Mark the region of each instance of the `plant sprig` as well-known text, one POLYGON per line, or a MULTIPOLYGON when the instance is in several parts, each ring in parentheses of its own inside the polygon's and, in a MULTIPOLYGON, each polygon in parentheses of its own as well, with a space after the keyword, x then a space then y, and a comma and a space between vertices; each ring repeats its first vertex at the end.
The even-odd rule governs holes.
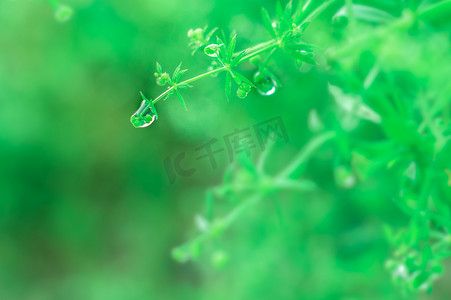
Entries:
MULTIPOLYGON (((239 172, 246 172, 248 181, 234 180, 234 175, 226 172, 224 183, 208 192, 202 224, 203 231, 198 237, 174 250, 173 255, 179 262, 197 258, 203 245, 223 234, 236 220, 269 195, 282 190, 294 190, 301 193, 314 190, 314 182, 292 179, 292 175, 302 173, 307 160, 318 147, 334 138, 336 147, 335 181, 338 187, 349 189, 378 171, 396 174, 399 179, 396 183, 397 194, 393 196, 393 201, 410 220, 403 228, 387 226, 387 238, 393 247, 393 256, 386 263, 394 281, 406 291, 431 290, 434 282, 443 273, 442 260, 451 256, 451 158, 451 114, 449 94, 451 90, 449 83, 422 83, 420 91, 410 91, 418 82, 403 86, 398 82, 404 78, 390 66, 384 65, 385 56, 371 57, 365 66, 359 65, 369 50, 378 49, 392 36, 399 37, 422 24, 446 17, 451 11, 451 0, 446 0, 426 5, 421 1, 395 1, 402 10, 397 14, 382 9, 347 0, 332 18, 337 25, 344 17, 347 24, 342 41, 324 48, 330 75, 329 92, 335 103, 335 116, 329 124, 321 123, 316 113, 310 127, 323 132, 310 142, 279 175, 271 176, 264 172, 266 153, 257 164, 243 163, 239 172), (212 206, 216 198, 239 195, 246 199, 223 217, 213 217, 212 206), (380 130, 384 138, 378 141, 357 137, 353 131, 362 122, 369 122, 380 130), (359 25, 369 29, 363 34, 359 32, 359 25), (323 133, 324 127, 332 127, 329 132, 323 133)), ((335 1, 327 1, 314 7, 315 1, 308 0, 294 8, 291 1, 284 7, 277 2, 277 20, 273 21, 266 10, 262 8, 262 20, 272 39, 241 51, 236 51, 236 34, 229 38, 214 36, 217 30, 198 29, 189 31, 193 52, 201 49, 212 59, 214 67, 209 71, 180 82, 183 71, 180 64, 171 78, 157 63, 157 82, 168 88, 152 101, 144 98, 140 109, 132 117, 133 126, 140 127, 156 120, 157 115, 153 104, 177 94, 182 105, 187 108, 179 90, 205 77, 225 72, 225 98, 230 99, 233 82, 237 85, 237 96, 244 99, 252 88, 264 90, 262 94, 270 95, 277 82, 266 66, 277 49, 283 49, 293 56, 298 64, 306 63, 316 65, 317 47, 303 41, 303 35, 313 21, 335 1), (252 81, 241 75, 237 69, 239 64, 266 53, 266 58, 262 60, 252 81)), ((431 75, 430 82, 437 78, 431 75)))
POLYGON ((210 42, 217 31, 216 28, 207 32, 207 28, 192 29, 187 33, 190 40, 189 45, 195 53, 202 48, 206 55, 213 59, 215 68, 186 80, 179 82, 181 76, 186 70, 180 70, 180 64, 174 72, 176 76, 171 78, 168 73, 164 72, 158 62, 156 74, 157 84, 168 87, 165 91, 150 102, 142 103, 143 107, 139 108, 140 113, 132 116, 131 123, 139 129, 143 120, 149 119, 146 115, 149 111, 150 105, 155 105, 158 101, 167 99, 176 94, 185 110, 186 106, 179 89, 190 88, 192 83, 219 73, 226 72, 226 83, 225 88, 226 98, 230 99, 233 81, 237 84, 237 97, 244 99, 253 88, 259 89, 260 85, 271 83, 275 84, 276 80, 270 77, 270 73, 265 67, 274 50, 282 48, 294 56, 298 64, 306 63, 316 64, 313 53, 314 47, 303 42, 302 35, 309 25, 313 21, 328 7, 335 1, 331 0, 325 2, 307 14, 311 1, 307 1, 304 6, 299 5, 294 12, 291 0, 283 9, 279 1, 277 12, 277 20, 273 23, 265 10, 261 11, 264 21, 272 39, 240 51, 235 51, 237 35, 232 35, 229 41, 216 35, 215 43, 210 42), (271 53, 260 69, 260 76, 256 76, 255 83, 239 73, 236 68, 242 63, 267 52, 271 53))

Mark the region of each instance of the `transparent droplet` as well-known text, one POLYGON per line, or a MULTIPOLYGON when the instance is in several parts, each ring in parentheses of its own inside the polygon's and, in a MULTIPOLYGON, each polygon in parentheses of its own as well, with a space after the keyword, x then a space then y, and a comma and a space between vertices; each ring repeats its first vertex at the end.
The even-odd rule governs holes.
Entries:
POLYGON ((324 124, 321 119, 317 111, 318 110, 313 109, 309 112, 308 119, 308 126, 311 131, 315 133, 322 132, 320 131, 324 130, 324 124))
POLYGON ((207 56, 214 57, 218 57, 219 49, 220 49, 220 45, 214 44, 210 44, 212 45, 209 45, 204 48, 204 52, 207 56))
POLYGON ((216 250, 211 256, 211 262, 213 266, 219 269, 224 267, 228 264, 229 258, 227 253, 221 250, 216 250))
POLYGON ((349 168, 345 166, 337 166, 334 171, 334 175, 335 179, 337 185, 345 189, 349 189, 353 188, 356 184, 357 182, 357 178, 349 168))
POLYGON ((278 86, 276 81, 273 77, 259 71, 254 74, 253 80, 257 89, 257 90, 261 95, 268 96, 273 95, 276 91, 278 86))
POLYGON ((195 260, 195 259, 199 258, 201 252, 201 248, 199 244, 197 243, 189 243, 191 244, 186 244, 179 247, 173 249, 171 253, 173 259, 180 263, 185 263, 191 260, 195 260))
POLYGON ((68 6, 69 5, 60 4, 56 10, 55 13, 55 17, 57 21, 62 22, 67 22, 71 18, 73 14, 73 10, 72 7, 68 6))
POLYGON ((158 117, 157 113, 154 106, 152 104, 150 100, 148 100, 144 99, 141 104, 140 108, 133 114, 130 120, 134 127, 137 128, 144 128, 150 126, 158 117))

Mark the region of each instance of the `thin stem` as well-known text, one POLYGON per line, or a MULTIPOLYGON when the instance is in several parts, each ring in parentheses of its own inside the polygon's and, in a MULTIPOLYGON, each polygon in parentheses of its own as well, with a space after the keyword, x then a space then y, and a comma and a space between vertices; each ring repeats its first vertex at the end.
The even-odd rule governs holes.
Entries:
POLYGON ((271 58, 278 49, 279 48, 275 48, 273 49, 272 49, 270 53, 266 56, 265 60, 261 63, 259 67, 261 68, 259 69, 266 67, 266 66, 269 62, 271 58))
MULTIPOLYGON (((298 26, 300 26, 305 23, 310 22, 311 22, 314 20, 325 10, 332 4, 337 1, 335 0, 331 0, 323 3, 319 6, 306 17, 298 26)), ((299 19, 298 21, 300 21, 299 19)))
POLYGON ((433 19, 438 15, 442 14, 443 15, 447 14, 447 11, 451 10, 451 0, 447 0, 437 3, 433 4, 429 6, 424 9, 419 11, 418 16, 423 19, 429 20, 433 19))
POLYGON ((446 0, 435 4, 433 4, 420 11, 416 16, 411 12, 404 13, 401 18, 386 27, 380 28, 374 31, 370 34, 364 34, 357 38, 347 43, 346 45, 333 48, 329 51, 328 56, 331 59, 338 59, 346 56, 350 53, 355 53, 355 49, 363 46, 367 46, 377 40, 387 36, 388 33, 398 30, 404 30, 410 28, 414 22, 416 17, 425 20, 430 20, 441 14, 446 14, 446 10, 451 10, 451 0, 446 0))
POLYGON ((60 4, 59 4, 58 0, 48 0, 48 1, 53 8, 58 8, 60 4))
MULTIPOLYGON (((266 42, 263 42, 255 46, 248 48, 247 51, 251 53, 259 50, 268 46, 269 45, 274 45, 272 44, 277 43, 277 41, 276 39, 272 39, 266 42)), ((241 52, 236 52, 238 53, 234 53, 234 56, 236 56, 241 52)))
MULTIPOLYGON (((151 102, 154 104, 168 95, 176 89, 178 85, 190 84, 191 83, 212 75, 228 70, 230 67, 227 65, 219 68, 196 76, 186 80, 174 86, 170 87, 151 102)), ((280 41, 275 40, 271 40, 260 44, 250 49, 251 53, 241 58, 238 64, 243 62, 265 52, 280 46, 280 41)))
POLYGON ((284 170, 280 172, 277 178, 288 178, 296 172, 307 160, 317 149, 327 142, 335 138, 337 134, 334 132, 327 132, 313 138, 303 149, 301 149, 297 156, 293 160, 284 170))
POLYGON ((339 59, 345 57, 351 53, 355 53, 356 49, 360 49, 362 47, 367 47, 376 41, 383 38, 387 36, 390 32, 402 29, 407 29, 413 24, 414 18, 413 14, 409 13, 405 13, 401 18, 389 25, 385 27, 381 28, 375 30, 369 34, 363 34, 345 44, 345 45, 330 49, 328 53, 328 58, 334 60, 339 59))
POLYGON ((356 21, 353 9, 353 5, 352 0, 345 0, 346 9, 350 25, 354 27, 356 22, 356 21))
POLYGON ((227 67, 223 67, 216 69, 199 75, 184 81, 174 86, 172 86, 165 91, 152 101, 152 105, 156 103, 163 98, 173 91, 176 87, 178 85, 188 84, 209 76, 216 74, 223 71, 227 69, 227 67))
POLYGON ((260 49, 259 49, 252 53, 245 56, 241 59, 240 59, 239 63, 243 62, 260 54, 273 49, 280 46, 281 42, 280 41, 272 40, 269 43, 260 49))

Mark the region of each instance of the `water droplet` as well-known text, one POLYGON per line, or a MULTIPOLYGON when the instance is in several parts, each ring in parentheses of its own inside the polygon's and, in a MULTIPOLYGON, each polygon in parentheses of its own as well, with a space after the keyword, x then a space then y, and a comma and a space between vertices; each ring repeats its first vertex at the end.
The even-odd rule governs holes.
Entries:
POLYGON ((268 96, 272 95, 276 92, 278 85, 276 80, 271 76, 265 72, 261 72, 259 71, 254 74, 253 80, 257 89, 257 90, 261 95, 268 96))
POLYGON ((201 253, 201 246, 199 243, 195 242, 191 242, 191 243, 186 244, 173 249, 171 253, 172 257, 178 262, 181 263, 185 263, 189 261, 189 260, 193 260, 198 259, 201 253))
POLYGON ((62 22, 67 22, 71 18, 73 14, 73 10, 72 7, 66 5, 60 4, 62 5, 59 5, 55 12, 55 17, 57 21, 62 22))
POLYGON ((356 184, 357 183, 357 179, 350 168, 342 165, 335 167, 334 174, 335 180, 338 186, 339 186, 345 189, 349 189, 353 188, 356 184))
POLYGON ((211 262, 213 266, 219 269, 225 267, 227 264, 229 260, 228 254, 224 251, 220 250, 216 250, 211 256, 211 262))
POLYGON ((137 128, 144 128, 150 126, 157 118, 158 120, 158 115, 155 108, 150 100, 144 99, 141 104, 140 108, 133 114, 130 120, 134 127, 137 128))
POLYGON ((214 57, 218 57, 218 52, 219 54, 220 48, 221 46, 217 44, 213 44, 209 45, 204 48, 204 52, 207 56, 214 57))

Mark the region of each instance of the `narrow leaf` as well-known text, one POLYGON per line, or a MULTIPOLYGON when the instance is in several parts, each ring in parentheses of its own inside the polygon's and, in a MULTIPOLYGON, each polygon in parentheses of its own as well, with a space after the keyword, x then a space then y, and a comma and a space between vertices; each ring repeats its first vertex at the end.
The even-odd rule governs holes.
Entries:
POLYGON ((212 36, 217 30, 219 28, 215 27, 217 28, 213 28, 205 37, 205 40, 208 41, 209 41, 212 36))
POLYGON ((221 38, 217 37, 217 43, 219 47, 219 57, 224 59, 225 51, 225 44, 223 40, 221 38))
POLYGON ((236 44, 236 33, 232 38, 228 47, 228 53, 226 62, 229 63, 233 60, 232 59, 236 44))
POLYGON ((226 77, 225 90, 227 101, 229 101, 231 95, 232 81, 231 74, 227 72, 226 77))
POLYGON ((310 3, 311 5, 312 0, 307 0, 304 5, 299 4, 294 15, 294 20, 295 24, 299 24, 302 21, 306 11, 309 7, 310 3))
MULTIPOLYGON (((332 4, 336 0, 328 0, 330 1, 326 1, 323 3, 313 11, 303 20, 301 25, 306 22, 311 22, 315 20, 318 16, 332 4)), ((298 24, 298 22, 295 23, 298 24)))
POLYGON ((284 17, 287 19, 291 19, 292 15, 292 8, 293 8, 292 4, 292 0, 290 0, 286 6, 284 12, 284 17))
POLYGON ((363 21, 372 23, 381 24, 388 23, 394 20, 395 18, 394 16, 382 10, 369 6, 357 4, 353 4, 351 7, 351 11, 348 11, 348 8, 345 6, 340 9, 332 18, 335 19, 341 17, 349 17, 350 19, 349 13, 351 13, 353 18, 363 21))
POLYGON ((235 71, 231 70, 231 72, 233 76, 233 78, 238 85, 239 85, 243 82, 244 82, 250 85, 250 86, 255 88, 255 86, 252 82, 242 75, 235 71))
POLYGON ((284 11, 282 6, 280 2, 280 0, 278 0, 276 6, 276 10, 279 21, 280 20, 284 18, 284 11))
POLYGON ((193 86, 187 83, 182 83, 178 85, 178 88, 181 89, 188 88, 192 88, 193 86))
POLYGON ((299 59, 307 63, 314 65, 316 65, 316 61, 313 58, 313 54, 309 53, 300 53, 298 56, 299 59))
POLYGON ((186 105, 182 96, 178 90, 176 90, 176 93, 179 100, 184 109, 187 110, 187 109, 186 105))
POLYGON ((172 78, 173 81, 176 82, 177 82, 177 77, 178 77, 181 70, 181 67, 182 63, 180 63, 174 71, 172 78))
POLYGON ((156 63, 156 68, 158 73, 161 74, 163 73, 163 70, 161 66, 157 61, 156 63))
POLYGON ((184 73, 188 71, 189 70, 185 69, 180 71, 179 72, 177 75, 175 79, 175 83, 179 82, 181 78, 181 77, 184 73))
POLYGON ((272 22, 268 13, 263 7, 262 10, 262 18, 265 26, 268 31, 273 38, 275 38, 277 37, 276 32, 273 26, 272 27, 272 22))
POLYGON ((245 55, 246 55, 247 51, 248 50, 244 50, 242 51, 234 58, 230 64, 231 67, 236 66, 245 55))

